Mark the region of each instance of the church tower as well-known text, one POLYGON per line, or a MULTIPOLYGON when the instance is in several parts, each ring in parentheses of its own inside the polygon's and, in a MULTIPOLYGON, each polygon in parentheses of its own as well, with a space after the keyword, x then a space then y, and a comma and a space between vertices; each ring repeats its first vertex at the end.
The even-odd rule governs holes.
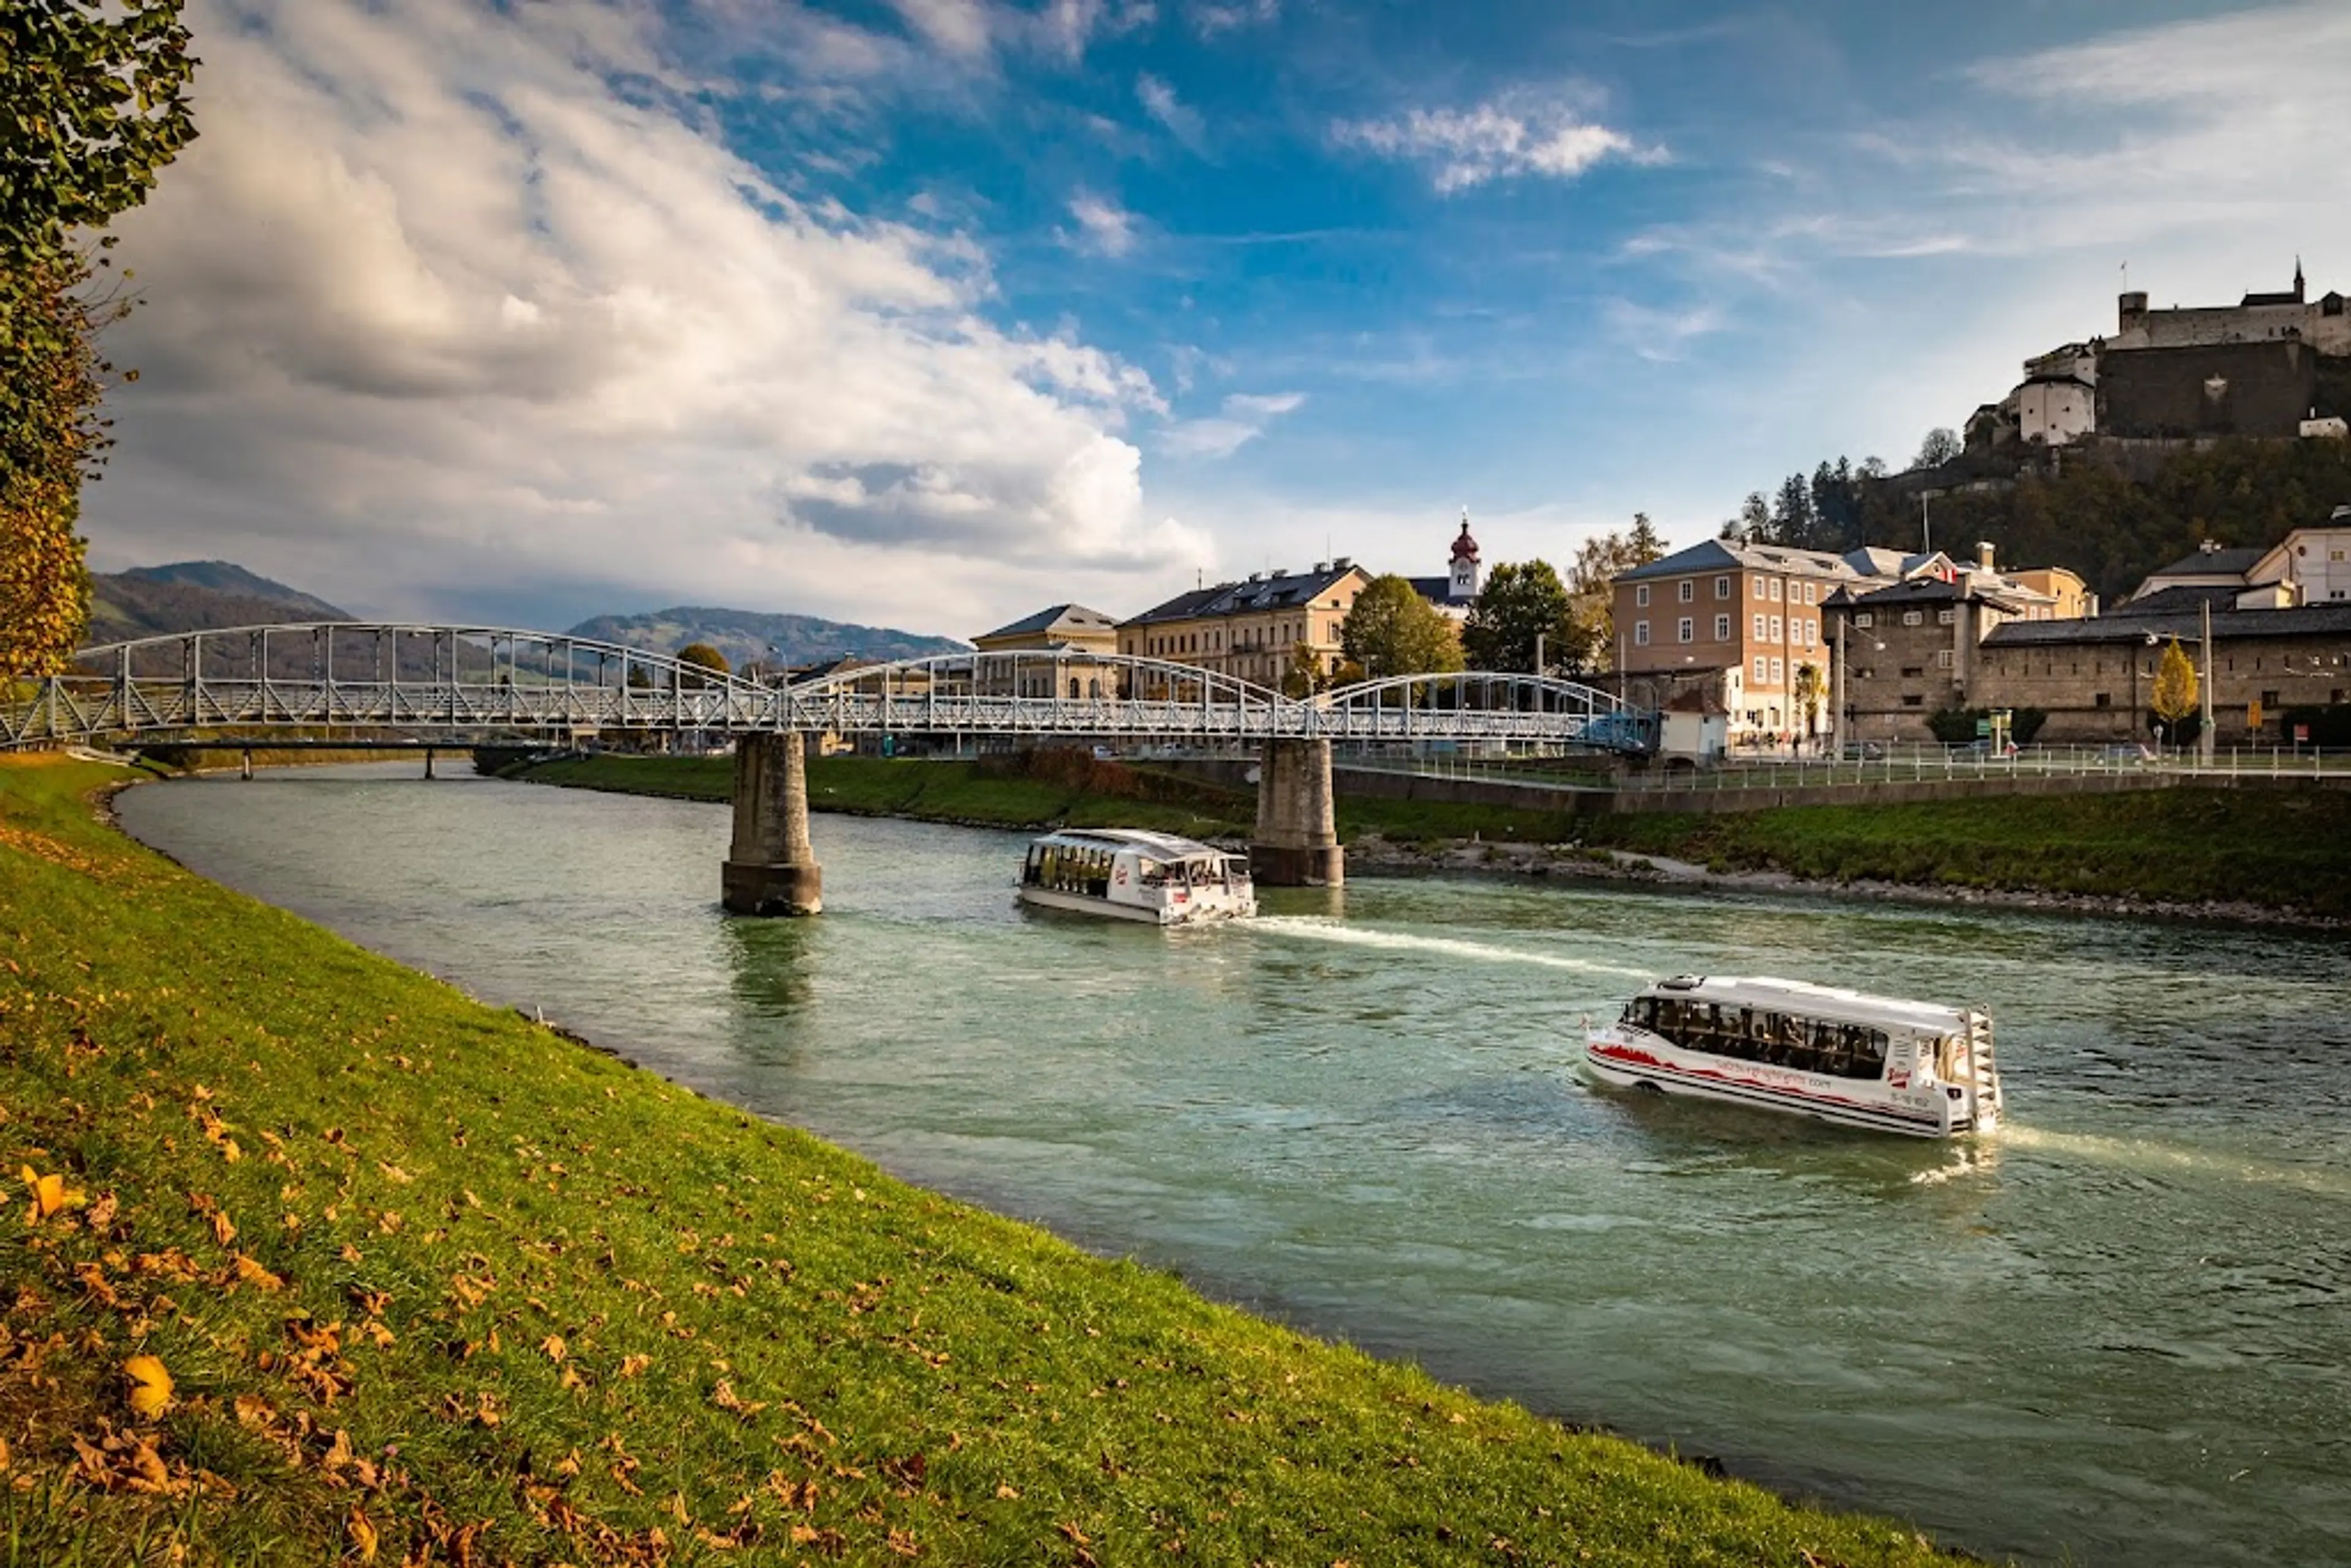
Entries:
POLYGON ((1458 602, 1475 599, 1479 591, 1479 548, 1470 533, 1468 509, 1464 507, 1459 533, 1452 543, 1448 597, 1458 602))

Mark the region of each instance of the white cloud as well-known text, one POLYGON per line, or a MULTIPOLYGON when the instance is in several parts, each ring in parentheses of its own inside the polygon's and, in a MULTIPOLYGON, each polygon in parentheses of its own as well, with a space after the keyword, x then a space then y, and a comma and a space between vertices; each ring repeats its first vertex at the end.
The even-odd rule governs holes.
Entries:
POLYGON ((1245 27, 1270 24, 1279 18, 1280 0, 1205 0, 1190 8, 1192 24, 1202 37, 1212 37, 1218 34, 1245 27))
POLYGON ((1138 239, 1136 218, 1114 202, 1082 191, 1069 202, 1069 210, 1079 228, 1070 240, 1076 249, 1113 257, 1123 256, 1133 250, 1138 239))
POLYGON ((1467 109, 1411 110, 1387 119, 1336 121, 1332 134, 1341 144, 1428 167, 1435 190, 1448 195, 1497 180, 1524 176, 1573 179, 1610 157, 1646 163, 1665 161, 1663 148, 1640 146, 1628 134, 1586 119, 1576 103, 1562 99, 1519 92, 1467 109))
POLYGON ((110 347, 145 378, 117 399, 121 446, 84 515, 102 560, 225 555, 359 608, 421 613, 451 591, 553 595, 558 588, 877 615, 990 614, 1035 592, 1020 577, 1048 560, 1079 577, 1202 562, 1211 552, 1196 531, 1146 517, 1129 417, 1164 408, 1146 373, 1074 338, 1005 331, 977 313, 991 287, 985 256, 971 242, 798 201, 679 114, 616 94, 610 80, 664 81, 660 43, 633 7, 522 7, 504 16, 460 0, 417 0, 388 12, 360 0, 201 0, 192 12, 203 66, 203 134, 120 230, 146 300, 110 347))
POLYGON ((1205 146, 1205 123, 1199 113, 1181 102, 1170 85, 1148 73, 1137 77, 1136 96, 1147 113, 1163 125, 1184 146, 1198 153, 1205 146))
POLYGON ((1160 449, 1176 457, 1214 460, 1227 457, 1263 434, 1273 421, 1300 408, 1307 400, 1302 392, 1290 392, 1269 394, 1231 394, 1223 399, 1218 415, 1178 422, 1168 426, 1160 438, 1160 449))

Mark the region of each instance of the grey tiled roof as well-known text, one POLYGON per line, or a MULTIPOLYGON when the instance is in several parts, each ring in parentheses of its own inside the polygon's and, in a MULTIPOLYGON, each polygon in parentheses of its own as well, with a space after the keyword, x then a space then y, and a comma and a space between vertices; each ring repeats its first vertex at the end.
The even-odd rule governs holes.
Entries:
POLYGON ((1351 566, 1329 568, 1318 572, 1293 573, 1224 584, 1180 595, 1120 624, 1133 626, 1173 620, 1234 615, 1308 605, 1359 569, 1351 566))
MULTIPOLYGON (((2116 615, 2085 619, 2006 622, 1985 638, 1985 646, 2091 644, 2143 642, 2150 636, 2162 643, 2177 637, 2189 643, 2200 637, 2201 612, 2191 610, 2150 615, 2116 615)), ((2215 640, 2340 635, 2351 638, 2351 601, 2285 609, 2265 610, 2213 610, 2211 626, 2215 640)))
POLYGON ((1065 602, 1048 607, 1019 621, 981 635, 991 638, 1034 633, 1064 627, 1071 630, 1112 630, 1118 624, 1114 618, 1103 612, 1073 603, 1065 602))
POLYGON ((2150 575, 2156 577, 2177 575, 2233 575, 2241 577, 2253 567, 2268 551, 2261 548, 2234 548, 2208 551, 2199 549, 2150 575))

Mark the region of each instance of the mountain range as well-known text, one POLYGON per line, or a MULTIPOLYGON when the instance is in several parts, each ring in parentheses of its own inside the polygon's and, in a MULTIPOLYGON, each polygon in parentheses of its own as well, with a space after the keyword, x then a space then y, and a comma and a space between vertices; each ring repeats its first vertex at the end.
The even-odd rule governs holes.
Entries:
POLYGON ((711 607, 682 606, 634 615, 606 615, 584 621, 569 629, 571 634, 661 653, 673 653, 690 643, 704 643, 718 650, 737 670, 752 662, 799 667, 844 656, 884 661, 965 652, 968 645, 954 639, 830 621, 805 615, 761 612, 711 607))
MULTIPOLYGON (((92 616, 84 643, 96 644, 190 631, 293 622, 349 622, 357 617, 323 600, 225 561, 187 561, 92 576, 92 616)), ((949 639, 790 614, 683 606, 640 614, 596 616, 569 629, 569 633, 667 654, 697 641, 716 648, 735 668, 754 661, 804 665, 843 656, 888 660, 962 651, 967 644, 949 639)), ((298 674, 307 671, 314 654, 304 643, 271 650, 272 674, 298 674)), ((403 670, 413 661, 403 650, 403 670)))

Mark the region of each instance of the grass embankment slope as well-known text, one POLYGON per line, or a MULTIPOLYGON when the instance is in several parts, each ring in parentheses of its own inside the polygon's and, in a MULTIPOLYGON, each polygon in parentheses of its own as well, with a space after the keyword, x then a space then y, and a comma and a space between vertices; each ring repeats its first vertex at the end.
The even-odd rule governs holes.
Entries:
MULTIPOLYGON (((807 765, 811 808, 822 810, 1020 829, 1061 825, 1142 827, 1205 838, 1246 839, 1255 828, 1255 793, 1114 762, 1095 762, 1078 754, 1043 752, 975 762, 842 757, 810 760, 807 765)), ((1558 843, 1576 835, 1578 820, 1568 814, 1471 804, 1375 800, 1341 796, 1336 802, 1337 827, 1343 841, 1371 833, 1405 841, 1471 838, 1558 843)), ((726 758, 604 756, 536 764, 507 774, 532 781, 723 802, 731 793, 732 760, 726 758)))
POLYGON ((10 1179, 0 1263, 0 1559, 12 1563, 384 1562, 638 1563, 821 1555, 869 1563, 1400 1562, 1875 1563, 1934 1560, 1902 1527, 1806 1510, 1606 1437, 1580 1434, 1202 1301, 1165 1274, 1088 1256, 1042 1233, 900 1184, 844 1152, 709 1103, 186 873, 95 823, 83 799, 107 769, 0 761, 0 1158, 10 1179))
POLYGON ((2183 904, 2232 902, 2325 918, 2351 918, 2351 790, 2272 788, 2219 789, 2178 788, 2112 794, 1995 797, 1882 805, 1792 807, 1732 814, 1636 814, 1594 817, 1583 826, 1586 843, 1690 860, 1722 869, 1768 869, 1827 881, 1870 880, 1936 887, 2117 897, 2183 904))

